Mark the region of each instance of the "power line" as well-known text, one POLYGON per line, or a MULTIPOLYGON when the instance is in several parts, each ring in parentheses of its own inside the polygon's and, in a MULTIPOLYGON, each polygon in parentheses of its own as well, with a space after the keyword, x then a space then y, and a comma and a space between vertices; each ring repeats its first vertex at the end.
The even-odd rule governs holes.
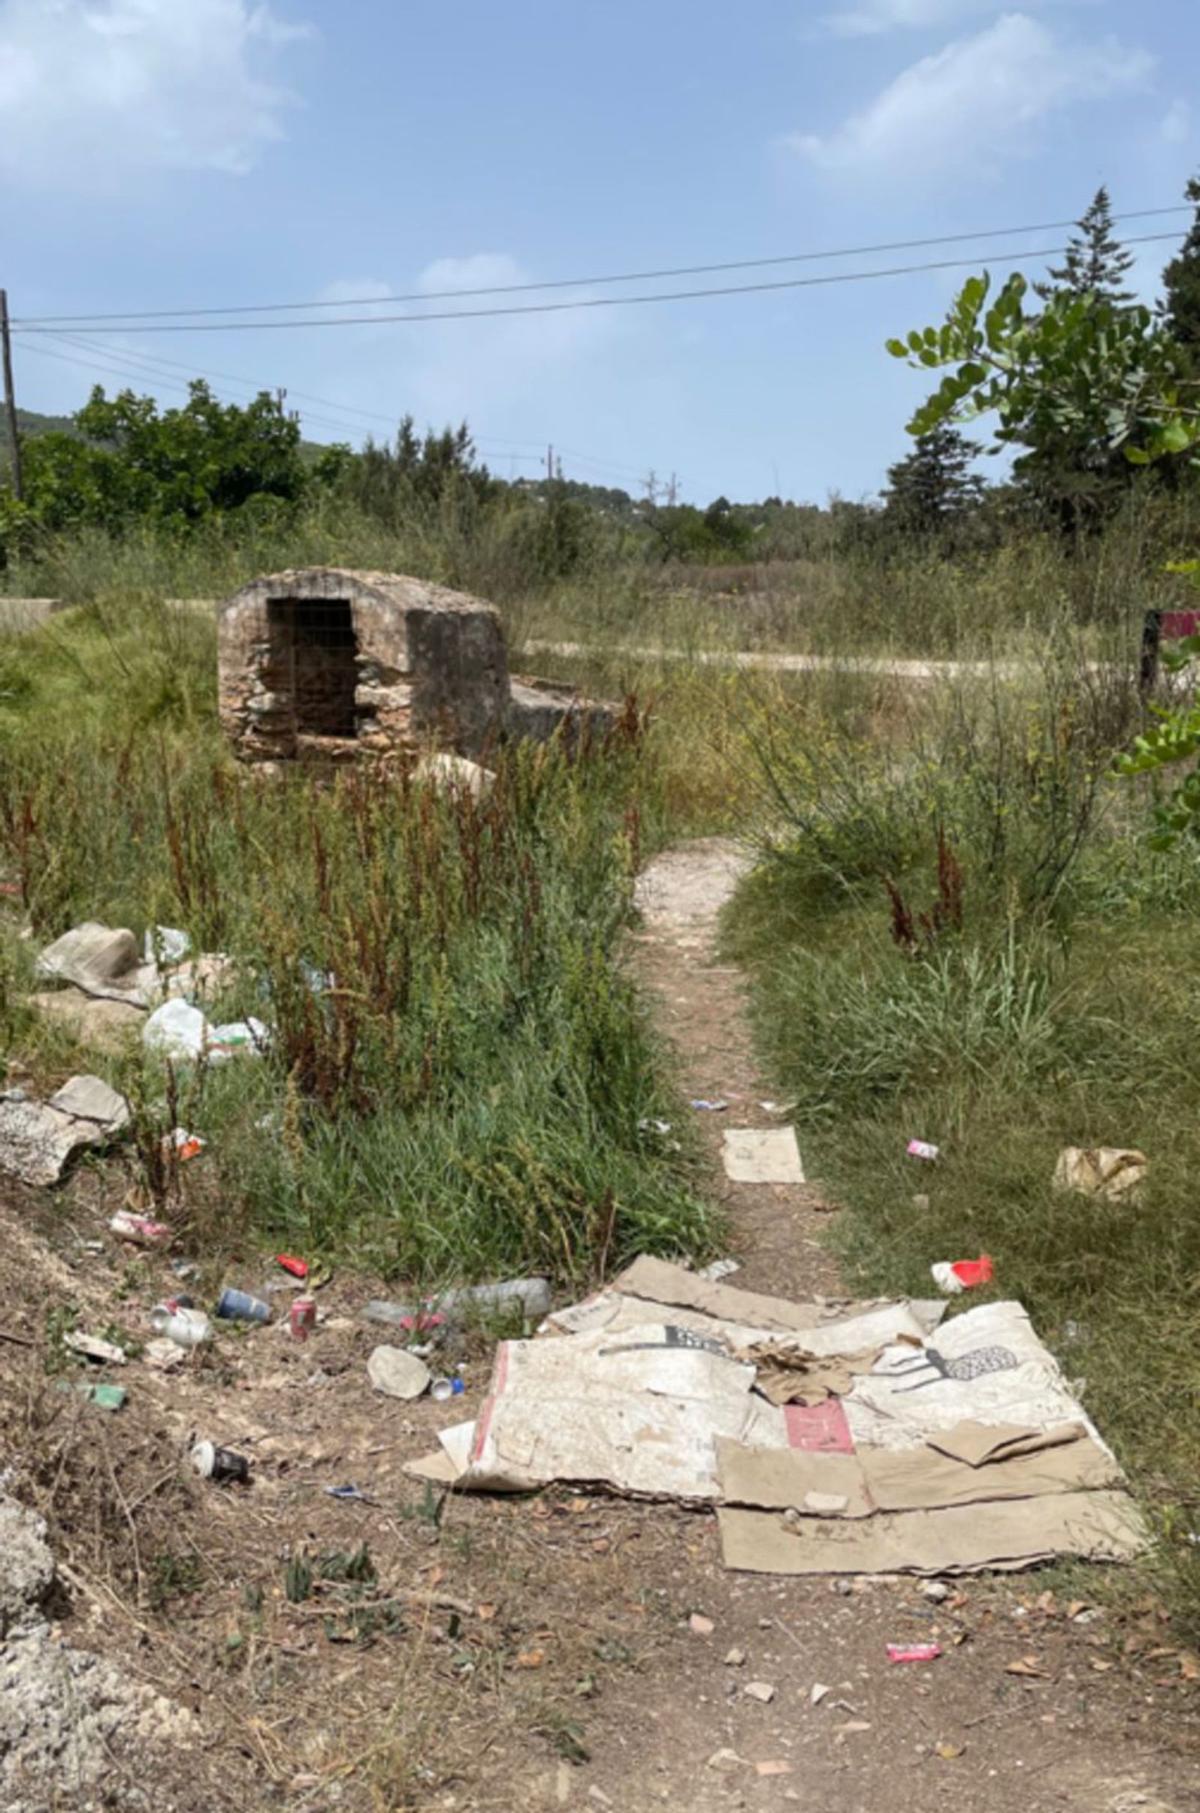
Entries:
MULTIPOLYGON (((13 318, 12 326, 28 328, 77 323, 140 322, 220 315, 273 313, 453 299, 461 297, 491 296, 702 275, 925 248, 1022 234, 1055 231, 1079 225, 1076 218, 994 229, 988 229, 836 249, 573 278, 443 290, 390 293, 381 296, 348 298, 327 302, 311 301, 270 304, 211 306, 155 310, 13 318)), ((1146 219, 1193 211, 1188 203, 1115 214, 1114 222, 1146 219)))
MULTIPOLYGON (((424 323, 543 314, 792 290, 866 281, 960 268, 978 268, 980 258, 933 261, 858 271, 727 286, 616 296, 582 298, 568 301, 500 306, 480 309, 374 316, 348 316, 304 320, 240 321, 172 323, 156 322, 129 327, 113 326, 104 330, 111 333, 138 332, 149 334, 210 333, 332 328, 419 322, 424 323)), ((1058 245, 995 255, 993 262, 1009 262, 1063 255, 1069 248, 1058 245)), ((13 325, 13 334, 48 336, 61 335, 63 330, 51 326, 13 325)), ((1127 246, 1177 239, 1175 234, 1164 233, 1132 237, 1122 242, 1127 246)))

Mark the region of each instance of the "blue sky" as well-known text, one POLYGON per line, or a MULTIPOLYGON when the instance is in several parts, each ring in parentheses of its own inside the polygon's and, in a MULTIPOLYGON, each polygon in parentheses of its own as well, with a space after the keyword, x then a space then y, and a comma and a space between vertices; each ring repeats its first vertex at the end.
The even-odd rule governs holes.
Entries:
MULTIPOLYGON (((1200 103, 1193 109, 1200 20, 1194 1, 1029 0, 1009 10, 985 0, 750 0, 739 9, 698 0, 609 0, 603 5, 479 0, 0 0, 0 273, 14 316, 356 298, 770 256, 1073 217, 1105 181, 1118 211, 1175 204, 1200 160, 1200 103)), ((30 409, 76 408, 91 382, 132 383, 172 403, 188 373, 207 373, 228 398, 284 384, 314 439, 357 438, 409 410, 423 423, 467 417, 494 470, 530 474, 550 441, 572 476, 635 488, 645 472, 678 473, 684 496, 869 496, 906 445, 902 424, 923 386, 881 350, 885 336, 938 318, 965 270, 759 295, 467 322, 108 337, 16 340, 18 396, 30 409)), ((767 279, 972 253, 970 246, 761 272, 767 279)), ((1138 277, 1150 295, 1169 246, 1140 248, 1138 277)), ((1126 234, 1184 229, 1183 216, 1128 225, 1126 234)), ((1055 242, 1045 234, 990 243, 1011 251, 1055 242)))

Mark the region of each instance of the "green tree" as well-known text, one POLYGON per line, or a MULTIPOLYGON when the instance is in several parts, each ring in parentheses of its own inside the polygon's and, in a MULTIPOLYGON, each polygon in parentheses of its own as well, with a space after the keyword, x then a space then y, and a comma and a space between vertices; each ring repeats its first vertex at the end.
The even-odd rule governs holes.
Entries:
POLYGON ((285 413, 279 401, 264 391, 246 406, 220 404, 204 381, 190 383, 188 404, 161 412, 153 399, 125 391, 110 399, 100 386, 74 418, 76 435, 57 432, 31 438, 25 445, 26 500, 31 518, 49 530, 89 523, 116 531, 141 518, 184 527, 214 515, 238 511, 253 500, 270 497, 287 506, 301 500, 308 483, 298 421, 285 413))
POLYGON ((1123 287, 1124 280, 1134 263, 1133 257, 1117 240, 1113 230, 1111 204, 1107 188, 1101 185, 1077 226, 1079 230, 1068 242, 1063 265, 1049 269, 1050 282, 1037 285, 1037 293, 1045 299, 1058 290, 1075 297, 1090 296, 1119 307, 1133 302, 1133 292, 1123 287))
POLYGON ((1185 198, 1196 207, 1196 215, 1179 251, 1163 270, 1164 293, 1161 313, 1167 330, 1175 342, 1186 350, 1194 364, 1200 364, 1200 176, 1192 176, 1186 185, 1185 198))
POLYGON ((933 538, 953 528, 982 500, 983 480, 969 469, 981 449, 950 424, 940 424, 919 437, 912 452, 888 469, 888 485, 882 494, 888 523, 903 534, 933 538))
POLYGON ((1028 282, 1017 272, 992 298, 989 277, 970 278, 940 329, 932 326, 887 343, 890 351, 921 369, 954 368, 908 424, 918 437, 943 424, 967 422, 995 410, 997 442, 1015 448, 1014 473, 1063 527, 1077 534, 1089 526, 1128 488, 1131 466, 1189 447, 1193 437, 1181 397, 1188 380, 1187 358, 1147 307, 1121 307, 1090 293, 1055 290, 1038 313, 1025 313, 1028 282))

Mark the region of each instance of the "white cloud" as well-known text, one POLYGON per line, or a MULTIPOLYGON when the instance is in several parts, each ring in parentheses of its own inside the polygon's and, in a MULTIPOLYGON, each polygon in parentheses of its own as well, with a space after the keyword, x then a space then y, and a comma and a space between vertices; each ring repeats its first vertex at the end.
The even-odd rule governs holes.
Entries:
POLYGON ((1001 152, 1016 154, 1028 149, 1031 129, 1058 109, 1145 87, 1155 64, 1149 53, 1109 40, 1095 44, 1067 42, 1024 13, 1006 14, 975 36, 959 39, 906 68, 865 107, 828 135, 792 134, 784 143, 819 168, 834 171, 868 171, 903 179, 925 170, 958 170, 977 177, 981 163, 1001 152))
MULTIPOLYGON (((995 11, 995 0, 853 0, 839 11, 824 16, 822 23, 834 35, 846 37, 873 36, 900 29, 931 29, 955 23, 960 19, 995 11)), ((1095 0, 1059 0, 1060 4, 1092 4, 1095 0)), ((1032 5, 1052 4, 1054 0, 1029 0, 1032 5)))
POLYGON ((282 48, 308 33, 308 27, 284 23, 268 7, 245 0, 0 0, 0 175, 22 186, 94 191, 150 170, 209 169, 238 175, 249 168, 264 145, 282 137, 282 117, 291 97, 263 75, 282 48))

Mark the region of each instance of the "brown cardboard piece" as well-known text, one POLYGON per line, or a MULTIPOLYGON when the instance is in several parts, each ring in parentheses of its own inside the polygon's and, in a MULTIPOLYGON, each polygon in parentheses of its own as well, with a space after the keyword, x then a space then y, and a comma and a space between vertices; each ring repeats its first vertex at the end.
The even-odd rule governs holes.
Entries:
POLYGON ((951 1457, 933 1444, 902 1450, 860 1448, 848 1455, 748 1447, 726 1439, 717 1440, 718 1469, 723 1502, 763 1509, 811 1511, 815 1500, 840 1495, 846 1499, 845 1517, 868 1517, 874 1514, 942 1509, 997 1500, 1041 1498, 1059 1493, 1092 1491, 1118 1484, 1122 1475, 1111 1455, 1078 1424, 1048 1432, 1026 1431, 1029 1447, 1012 1451, 1008 1458, 977 1465, 951 1457))
MULTIPOLYGON (((850 1301, 816 1299, 805 1303, 762 1295, 721 1283, 714 1283, 669 1262, 642 1255, 610 1283, 610 1291, 659 1304, 695 1310, 716 1319, 755 1328, 777 1328, 799 1333, 857 1317, 886 1305, 884 1300, 850 1301)), ((931 1331, 940 1321, 946 1307, 941 1303, 910 1302, 909 1306, 931 1331)))
POLYGON ((717 1510, 725 1565, 731 1569, 782 1575, 909 1573, 919 1575, 940 1575, 1023 1568, 1064 1554, 1100 1561, 1127 1561, 1145 1549, 1146 1533, 1139 1512, 1126 1492, 1083 1491, 941 1509, 879 1514, 866 1518, 802 1517, 786 1524, 778 1512, 727 1507, 717 1510))

